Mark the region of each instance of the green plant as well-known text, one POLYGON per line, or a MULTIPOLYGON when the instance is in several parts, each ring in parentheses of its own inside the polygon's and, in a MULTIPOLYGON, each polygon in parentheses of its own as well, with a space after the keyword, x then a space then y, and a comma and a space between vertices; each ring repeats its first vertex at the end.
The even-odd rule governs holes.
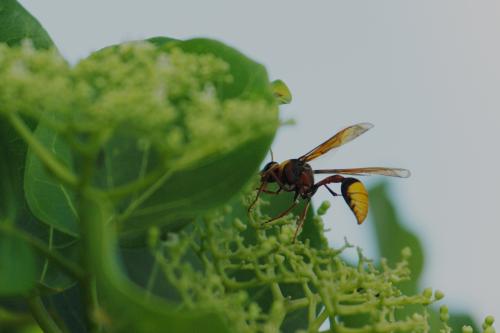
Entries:
MULTIPOLYGON (((260 223, 281 209, 291 198, 282 194, 269 202, 259 201, 249 216, 246 210, 254 186, 256 170, 267 152, 278 126, 278 104, 292 99, 282 81, 270 82, 265 68, 227 45, 210 39, 177 40, 161 37, 104 48, 71 67, 57 52, 46 32, 15 0, 0 3, 0 17, 4 23, 0 35, 0 75, 0 181, 0 295, 3 299, 0 318, 4 331, 85 332, 193 332, 262 332, 293 331, 316 332, 329 319, 331 332, 356 332, 429 331, 427 306, 443 297, 442 292, 403 293, 397 285, 410 279, 408 263, 412 250, 404 248, 398 263, 377 267, 358 250, 358 264, 349 266, 339 255, 353 247, 347 243, 339 249, 329 248, 324 237, 321 215, 328 209, 326 203, 308 214, 305 226, 296 243, 291 243, 295 218, 292 214, 264 228, 260 223), (347 324, 351 316, 365 316, 366 322, 347 324), (398 313, 409 306, 417 306, 409 315, 398 313)), ((447 331, 447 309, 441 311, 443 330, 447 331)), ((492 331, 492 318, 485 319, 485 331, 492 331)))

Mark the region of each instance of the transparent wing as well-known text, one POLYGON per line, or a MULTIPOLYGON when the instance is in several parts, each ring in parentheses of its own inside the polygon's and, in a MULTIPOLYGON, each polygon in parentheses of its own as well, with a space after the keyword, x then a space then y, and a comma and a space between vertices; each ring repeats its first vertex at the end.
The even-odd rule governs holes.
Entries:
POLYGON ((338 174, 357 175, 361 176, 366 175, 380 175, 394 177, 406 178, 410 177, 411 173, 409 170, 400 168, 373 167, 368 167, 364 168, 360 168, 338 169, 330 169, 314 170, 314 174, 338 174))
POLYGON ((333 136, 329 139, 299 158, 301 160, 307 162, 312 160, 324 154, 332 149, 339 147, 351 141, 374 126, 370 123, 361 123, 346 128, 340 131, 333 136))

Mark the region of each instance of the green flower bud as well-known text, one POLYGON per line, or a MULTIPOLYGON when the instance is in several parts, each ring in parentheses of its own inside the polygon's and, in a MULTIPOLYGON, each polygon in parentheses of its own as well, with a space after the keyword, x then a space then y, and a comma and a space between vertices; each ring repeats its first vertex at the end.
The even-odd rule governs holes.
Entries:
POLYGON ((446 305, 442 305, 439 310, 440 314, 440 320, 443 322, 447 322, 449 319, 448 307, 446 305))
POLYGON ((434 294, 434 298, 437 300, 439 300, 443 299, 445 295, 444 294, 442 291, 438 290, 436 290, 434 294))
POLYGON ((320 216, 325 215, 327 211, 331 206, 331 203, 328 201, 323 201, 317 210, 317 214, 320 216))
POLYGON ((274 257, 274 258, 276 262, 276 263, 281 264, 285 261, 285 257, 281 255, 276 254, 274 257))
POLYGON ((160 234, 160 231, 158 227, 154 226, 150 228, 149 227, 148 234, 147 243, 150 249, 151 248, 155 248, 158 243, 160 234))
POLYGON ((473 333, 473 329, 472 327, 468 325, 464 325, 462 328, 462 333, 473 333))
POLYGON ((432 288, 425 288, 422 293, 423 296, 430 299, 432 296, 433 292, 432 288))
POLYGON ((421 314, 417 313, 414 313, 412 316, 412 318, 416 321, 420 321, 424 320, 424 318, 421 314))
POLYGON ((242 222, 239 218, 236 218, 233 223, 234 227, 240 232, 242 232, 246 230, 247 229, 247 225, 242 222))
POLYGON ((405 260, 409 259, 411 257, 412 253, 411 249, 410 247, 406 247, 402 249, 401 254, 402 258, 405 260))
POLYGON ((495 320, 493 316, 490 315, 486 317, 484 321, 484 323, 488 326, 492 326, 495 320))

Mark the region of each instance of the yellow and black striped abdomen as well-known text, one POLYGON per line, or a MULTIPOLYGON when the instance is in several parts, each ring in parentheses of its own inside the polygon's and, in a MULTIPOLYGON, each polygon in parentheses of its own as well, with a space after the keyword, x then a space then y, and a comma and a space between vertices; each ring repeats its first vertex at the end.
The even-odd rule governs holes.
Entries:
POLYGON ((366 217, 368 213, 369 204, 368 199, 368 193, 365 187, 359 180, 352 178, 346 178, 342 181, 341 190, 342 194, 346 202, 354 214, 357 220, 357 224, 362 224, 366 217))

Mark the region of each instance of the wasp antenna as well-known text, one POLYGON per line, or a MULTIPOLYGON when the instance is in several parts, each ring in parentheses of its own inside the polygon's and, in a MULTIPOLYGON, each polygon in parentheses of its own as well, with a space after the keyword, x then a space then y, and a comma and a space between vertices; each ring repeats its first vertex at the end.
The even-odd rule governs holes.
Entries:
POLYGON ((270 147, 271 161, 272 162, 274 162, 274 157, 272 149, 270 147))

